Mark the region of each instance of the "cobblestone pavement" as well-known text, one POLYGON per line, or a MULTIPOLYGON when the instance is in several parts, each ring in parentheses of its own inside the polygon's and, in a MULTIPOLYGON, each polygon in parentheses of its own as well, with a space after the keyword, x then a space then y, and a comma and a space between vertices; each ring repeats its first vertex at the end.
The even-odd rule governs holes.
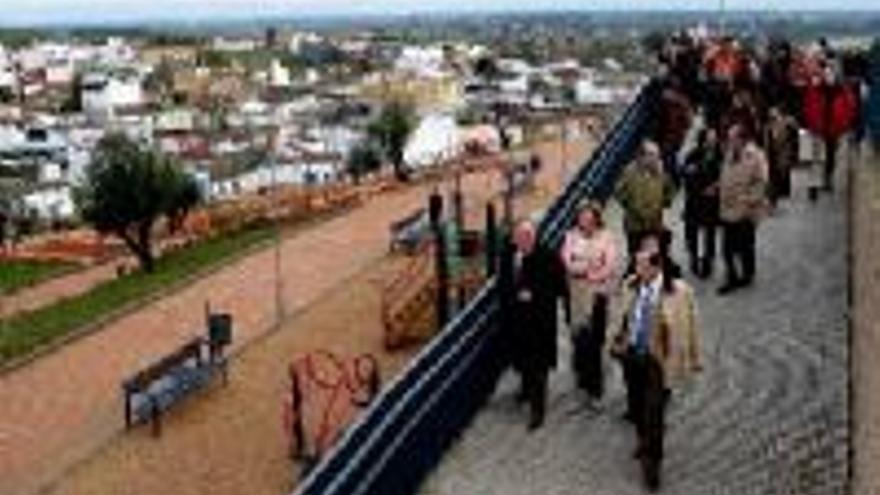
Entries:
MULTIPOLYGON (((848 420, 845 199, 842 193, 811 206, 803 194, 807 175, 801 172, 795 174, 796 198, 761 226, 759 234, 759 273, 755 287, 722 299, 715 295, 716 282, 696 283, 705 340, 706 372, 690 388, 673 397, 667 417, 667 455, 663 469, 663 493, 687 495, 710 494, 826 495, 847 493, 848 459, 848 420)), ((572 390, 573 379, 564 364, 552 378, 548 418, 541 431, 526 433, 527 412, 516 408, 512 396, 517 380, 508 372, 491 401, 422 489, 424 495, 536 495, 601 494, 622 495, 643 493, 638 465, 630 456, 635 444, 634 431, 620 419, 624 405, 622 381, 615 363, 607 363, 609 391, 604 412, 596 417, 578 408, 581 399, 572 390)), ((569 346, 566 337, 560 336, 564 355, 559 363, 568 363, 569 346)), ((680 247, 680 228, 676 226, 678 260, 684 260, 680 247)), ((619 225, 619 215, 611 213, 611 225, 619 225)))
MULTIPOLYGON (((268 333, 275 321, 274 294, 274 252, 271 248, 247 257, 173 294, 118 320, 93 335, 77 341, 25 367, 0 378, 0 495, 14 495, 31 493, 107 443, 122 426, 121 381, 141 367, 167 353, 194 334, 203 333, 204 303, 209 300, 214 308, 232 313, 235 320, 235 345, 236 349, 268 333)), ((359 209, 284 240, 282 247, 283 300, 288 315, 293 315, 383 256, 387 252, 389 223, 425 204, 429 185, 378 197, 359 209)), ((477 174, 463 180, 466 199, 484 198, 501 184, 496 174, 477 174)), ((544 185, 557 181, 558 142, 537 147, 549 165, 539 182, 544 185)), ((586 141, 570 145, 571 160, 585 156, 586 141)))

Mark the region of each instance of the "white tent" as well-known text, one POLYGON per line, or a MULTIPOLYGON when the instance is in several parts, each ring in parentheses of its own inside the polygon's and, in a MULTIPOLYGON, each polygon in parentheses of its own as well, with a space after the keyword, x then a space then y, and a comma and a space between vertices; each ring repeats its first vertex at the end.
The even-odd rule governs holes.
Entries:
POLYGON ((439 161, 452 158, 460 152, 461 146, 461 135, 458 125, 452 116, 444 114, 431 114, 424 117, 410 137, 404 150, 404 162, 411 167, 420 167, 429 166, 439 161))

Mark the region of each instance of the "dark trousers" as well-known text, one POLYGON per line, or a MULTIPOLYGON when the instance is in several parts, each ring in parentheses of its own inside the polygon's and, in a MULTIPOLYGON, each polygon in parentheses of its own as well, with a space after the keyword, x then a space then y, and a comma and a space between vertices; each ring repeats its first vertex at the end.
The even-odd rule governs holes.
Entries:
POLYGON ((833 181, 837 163, 838 139, 825 139, 825 150, 824 185, 827 189, 833 187, 833 181))
POLYGON ((530 423, 536 425, 543 422, 546 410, 548 383, 548 370, 534 368, 521 371, 522 389, 526 402, 530 405, 530 423))
POLYGON ((736 222, 727 222, 723 223, 724 235, 723 250, 727 273, 727 281, 732 283, 739 282, 752 282, 756 269, 756 224, 749 219, 736 222))
POLYGON ((659 362, 650 354, 638 354, 630 348, 623 362, 629 411, 635 424, 638 443, 638 453, 646 480, 650 484, 659 481, 660 468, 664 454, 665 418, 665 410, 671 393, 666 387, 662 368, 659 362))
POLYGON ((608 297, 603 294, 596 294, 594 298, 590 322, 586 328, 581 328, 574 342, 574 358, 573 367, 577 378, 578 386, 586 391, 592 397, 598 399, 604 395, 604 380, 602 358, 605 343, 608 312, 608 297))
POLYGON ((700 222, 690 219, 686 219, 684 225, 686 245, 693 264, 697 261, 704 260, 706 264, 710 264, 714 261, 716 253, 716 233, 717 229, 715 224, 706 222, 700 222), (700 249, 700 237, 702 237, 702 252, 700 249))

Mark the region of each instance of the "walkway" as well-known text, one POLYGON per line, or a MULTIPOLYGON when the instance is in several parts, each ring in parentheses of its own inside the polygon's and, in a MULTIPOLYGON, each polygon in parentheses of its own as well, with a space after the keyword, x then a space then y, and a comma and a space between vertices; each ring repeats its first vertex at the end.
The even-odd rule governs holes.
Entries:
MULTIPOLYGON (((67 467, 87 457, 111 438, 121 428, 120 382, 141 366, 168 352, 190 336, 203 331, 204 303, 209 300, 214 308, 232 313, 235 319, 237 349, 267 334, 275 321, 274 294, 274 252, 270 249, 250 256, 199 281, 171 297, 165 298, 115 322, 101 331, 0 379, 0 495, 28 493, 59 477, 67 467)), ((293 315, 381 258, 387 250, 389 223, 426 202, 427 187, 420 187, 380 197, 347 215, 321 224, 299 235, 286 239, 283 244, 283 300, 289 316, 293 315)), ((480 174, 463 181, 467 199, 484 198, 499 186, 494 176, 480 174)), ((559 144, 555 143, 538 148, 548 164, 558 160, 559 144)), ((570 160, 581 164, 586 151, 586 142, 569 145, 570 160)), ((549 165, 543 181, 556 181, 550 172, 559 168, 549 165)))
MULTIPOLYGON (((696 283, 705 337, 706 372, 691 390, 674 398, 668 414, 667 458, 664 464, 664 495, 775 494, 811 495, 846 494, 848 469, 847 294, 845 198, 842 194, 811 205, 804 196, 806 173, 795 174, 795 189, 800 195, 762 226, 759 236, 759 276, 755 288, 721 299, 714 294, 718 282, 696 283)), ((516 408, 512 396, 517 381, 507 373, 492 400, 449 454, 421 492, 425 495, 535 495, 627 495, 644 493, 637 463, 630 458, 635 442, 633 429, 619 419, 625 403, 617 365, 609 365, 607 412, 595 418, 578 409, 578 398, 572 391, 573 379, 565 365, 552 378, 548 421, 540 431, 526 433, 527 412, 516 408)), ((567 363, 570 350, 566 337, 561 339, 564 354, 560 362, 567 363)), ((619 225, 619 214, 613 214, 610 224, 619 225)))

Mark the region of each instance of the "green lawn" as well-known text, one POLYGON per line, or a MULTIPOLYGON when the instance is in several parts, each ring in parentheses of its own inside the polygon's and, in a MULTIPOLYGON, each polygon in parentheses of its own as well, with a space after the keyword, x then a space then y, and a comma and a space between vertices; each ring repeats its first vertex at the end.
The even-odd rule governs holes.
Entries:
MULTIPOLYGON (((207 240, 188 248, 173 252, 157 261, 155 273, 149 274, 137 272, 101 284, 86 293, 31 312, 22 313, 0 323, 0 364, 28 353, 90 323, 94 322, 133 301, 140 300, 183 279, 187 276, 214 265, 233 255, 272 237, 274 230, 268 226, 247 230, 228 236, 207 240)), ((201 311, 201 308, 192 308, 191 311, 201 311)), ((211 294, 205 294, 207 300, 211 294)))
POLYGON ((15 291, 30 286, 75 269, 75 265, 61 262, 53 262, 31 261, 15 260, 13 261, 0 261, 0 292, 5 293, 15 291))

